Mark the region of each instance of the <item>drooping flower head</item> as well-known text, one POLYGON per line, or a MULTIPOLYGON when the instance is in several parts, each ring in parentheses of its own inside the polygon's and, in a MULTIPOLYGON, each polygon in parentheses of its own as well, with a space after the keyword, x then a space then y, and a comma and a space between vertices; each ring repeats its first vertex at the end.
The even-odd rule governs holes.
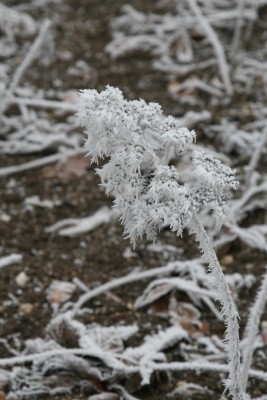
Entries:
POLYGON ((114 206, 118 209, 125 228, 125 234, 134 244, 138 237, 145 235, 150 239, 154 239, 163 225, 169 225, 171 229, 180 235, 194 213, 204 206, 210 206, 217 216, 223 214, 223 203, 230 195, 231 189, 236 189, 237 183, 234 178, 234 171, 209 155, 194 151, 193 158, 193 166, 195 170, 196 181, 184 183, 179 179, 179 173, 175 168, 168 165, 171 150, 178 156, 182 156, 195 139, 195 132, 179 126, 178 122, 172 117, 165 117, 160 106, 155 103, 147 104, 144 100, 134 101, 127 101, 120 90, 109 86, 99 94, 96 90, 82 90, 78 116, 85 129, 87 137, 85 145, 87 151, 92 160, 98 162, 99 158, 108 157, 107 163, 97 171, 101 178, 101 182, 107 193, 115 196, 114 206))

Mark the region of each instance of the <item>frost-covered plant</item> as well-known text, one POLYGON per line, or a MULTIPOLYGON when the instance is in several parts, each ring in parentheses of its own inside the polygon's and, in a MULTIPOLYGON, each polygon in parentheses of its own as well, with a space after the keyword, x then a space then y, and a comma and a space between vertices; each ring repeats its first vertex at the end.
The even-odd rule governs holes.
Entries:
POLYGON ((213 283, 218 293, 218 298, 221 304, 221 310, 226 326, 226 348, 229 360, 230 374, 226 386, 234 400, 242 400, 242 391, 240 381, 240 359, 238 325, 238 315, 227 284, 211 242, 197 214, 204 207, 209 207, 220 223, 224 217, 224 202, 230 196, 231 190, 238 188, 238 183, 235 179, 233 170, 211 156, 201 152, 194 152, 192 159, 195 180, 184 183, 180 180, 179 173, 174 167, 168 165, 171 152, 175 151, 177 156, 182 156, 195 140, 195 132, 179 126, 174 118, 164 116, 158 104, 142 101, 128 101, 124 99, 121 90, 109 86, 99 94, 96 90, 82 90, 78 118, 86 130, 87 138, 85 147, 93 161, 97 163, 100 158, 108 157, 109 161, 101 168, 97 170, 107 194, 115 195, 114 207, 118 210, 125 229, 125 234, 135 246, 137 239, 144 236, 153 241, 164 224, 180 236, 185 228, 189 228, 190 233, 194 234, 201 250, 207 260, 213 283))

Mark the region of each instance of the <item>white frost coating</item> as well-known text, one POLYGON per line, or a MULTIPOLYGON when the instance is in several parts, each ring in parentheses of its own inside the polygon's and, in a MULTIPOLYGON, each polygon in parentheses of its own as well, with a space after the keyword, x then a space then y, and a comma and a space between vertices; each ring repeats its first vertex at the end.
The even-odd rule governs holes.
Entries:
POLYGON ((224 214, 224 200, 229 197, 231 189, 237 189, 237 183, 234 178, 234 171, 224 165, 210 155, 199 152, 193 152, 193 163, 195 167, 195 176, 199 179, 194 182, 189 182, 183 185, 179 183, 180 175, 176 169, 167 165, 172 151, 178 156, 183 155, 195 139, 195 132, 182 127, 173 117, 164 117, 160 105, 153 103, 147 104, 142 100, 129 102, 123 98, 121 90, 108 87, 105 91, 99 94, 94 90, 83 90, 81 97, 80 110, 78 114, 81 123, 85 126, 88 137, 85 146, 93 162, 107 155, 111 160, 102 168, 97 170, 107 193, 112 193, 116 198, 114 203, 121 216, 121 220, 125 228, 125 234, 134 244, 137 238, 144 236, 151 240, 155 239, 158 231, 164 225, 169 225, 172 231, 180 235, 194 213, 208 204, 219 220, 224 214), (159 142, 154 144, 146 140, 146 134, 151 131, 158 136, 159 142))
POLYGON ((128 348, 123 354, 126 359, 131 360, 133 363, 138 362, 139 364, 139 371, 142 377, 142 384, 149 384, 151 375, 153 372, 153 368, 149 365, 151 361, 159 361, 163 362, 166 361, 166 357, 162 351, 167 348, 174 346, 178 342, 189 337, 187 333, 182 327, 174 326, 176 327, 171 327, 164 331, 160 331, 158 334, 151 336, 146 337, 144 342, 141 346, 132 348, 128 348))
POLYGON ((47 40, 47 33, 51 25, 51 21, 45 20, 36 39, 34 41, 28 52, 22 62, 16 70, 14 74, 8 89, 2 101, 0 108, 0 117, 4 113, 13 95, 14 91, 18 85, 23 75, 36 56, 37 56, 40 49, 43 44, 45 39, 47 40))
POLYGON ((116 214, 115 210, 112 210, 107 207, 103 207, 89 217, 78 219, 73 218, 69 219, 65 219, 60 221, 45 230, 49 233, 58 231, 59 236, 67 236, 71 237, 85 233, 93 230, 99 226, 105 223, 109 223, 116 214))
POLYGON ((238 322, 239 318, 237 310, 230 291, 210 239, 207 234, 197 215, 195 214, 190 223, 190 232, 194 234, 205 259, 209 265, 209 269, 213 282, 214 287, 217 289, 217 299, 219 300, 221 307, 221 313, 226 327, 225 348, 228 358, 229 370, 229 377, 225 384, 234 400, 243 400, 241 384, 239 335, 239 327, 238 322))
MULTIPOLYGON (((237 189, 238 183, 235 179, 233 170, 206 153, 194 151, 193 158, 194 182, 181 183, 178 171, 173 167, 168 165, 171 150, 179 157, 184 154, 195 139, 195 133, 179 126, 173 117, 163 117, 161 107, 154 103, 147 104, 143 101, 128 101, 124 99, 121 90, 107 86, 105 91, 99 93, 95 90, 84 90, 81 94, 80 108, 78 115, 81 123, 86 129, 87 138, 85 146, 93 161, 98 162, 99 158, 109 157, 109 161, 102 168, 97 170, 107 194, 113 194, 115 198, 115 208, 119 211, 126 234, 134 244, 137 239, 146 235, 148 239, 155 239, 159 230, 166 224, 179 236, 185 227, 189 227, 208 263, 214 286, 218 291, 217 297, 221 305, 221 311, 226 327, 226 349, 228 357, 230 374, 226 386, 234 400, 243 400, 240 379, 240 360, 238 315, 226 281, 211 242, 197 215, 200 210, 206 207, 212 210, 220 224, 224 217, 224 202, 230 197, 232 189, 237 189), (146 131, 155 132, 160 140, 156 145, 146 140, 146 131)), ((145 382, 149 380, 151 369, 146 367, 141 373, 145 382)))
POLYGON ((23 256, 20 254, 11 254, 11 255, 4 257, 0 258, 0 268, 3 268, 12 264, 18 263, 21 262, 23 256))
POLYGON ((245 344, 243 357, 242 374, 241 373, 243 391, 246 392, 247 385, 248 381, 250 367, 252 362, 252 358, 254 350, 254 346, 259 329, 259 324, 266 304, 267 298, 267 270, 266 272, 260 288, 258 291, 254 305, 251 307, 248 320, 246 325, 244 334, 245 344))
POLYGON ((16 36, 26 37, 30 37, 36 33, 36 24, 32 17, 28 14, 16 11, 14 8, 8 7, 1 3, 0 4, 0 30, 4 32, 7 36, 11 37, 16 36))
POLYGON ((226 91, 230 96, 233 92, 233 89, 229 72, 229 67, 226 60, 224 49, 221 44, 217 35, 205 16, 202 13, 196 1, 197 0, 189 0, 190 7, 196 15, 199 21, 207 35, 207 36, 211 43, 214 48, 217 57, 221 75, 225 86, 226 91))
MULTIPOLYGON (((212 291, 201 288, 194 283, 196 282, 175 277, 171 277, 173 278, 168 278, 155 280, 151 283, 149 285, 143 294, 143 295, 138 298, 135 303, 135 308, 142 308, 156 300, 156 297, 150 297, 149 295, 151 290, 156 287, 162 285, 167 285, 165 292, 166 294, 175 288, 186 292, 196 294, 197 298, 206 297, 211 297, 213 300, 217 296, 216 292, 212 292, 212 291)), ((162 296, 157 296, 160 297, 162 296)))
POLYGON ((6 176, 18 173, 32 169, 39 168, 46 165, 59 161, 64 161, 69 157, 71 157, 75 155, 83 153, 82 149, 77 149, 79 150, 68 151, 61 153, 54 154, 36 159, 36 160, 31 161, 18 165, 0 168, 0 179, 2 176, 6 176))
POLYGON ((201 264, 200 260, 193 260, 189 261, 180 261, 169 263, 165 266, 151 269, 139 272, 135 272, 119 278, 110 281, 98 287, 93 289, 82 295, 74 305, 74 313, 78 311, 86 302, 108 291, 127 284, 156 276, 169 274, 183 268, 189 269, 191 265, 200 265, 201 264))

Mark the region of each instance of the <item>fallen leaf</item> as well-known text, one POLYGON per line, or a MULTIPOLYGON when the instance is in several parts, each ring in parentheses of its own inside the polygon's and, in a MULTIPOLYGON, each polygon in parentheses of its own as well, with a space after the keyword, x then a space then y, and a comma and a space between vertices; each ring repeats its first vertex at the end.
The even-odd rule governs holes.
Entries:
POLYGON ((200 320, 201 315, 198 309, 190 303, 184 302, 178 302, 174 296, 171 296, 169 303, 169 313, 171 317, 171 323, 174 325, 178 325, 182 327, 191 337, 200 337, 206 334, 209 328, 208 324, 205 322, 200 320))
POLYGON ((174 288, 170 283, 162 283, 158 284, 153 287, 148 287, 140 297, 136 300, 135 305, 136 308, 141 308, 153 303, 160 298, 171 292, 174 288))
POLYGON ((54 281, 49 287, 47 290, 47 298, 50 303, 62 303, 68 300, 76 289, 75 285, 69 282, 61 281, 54 281))

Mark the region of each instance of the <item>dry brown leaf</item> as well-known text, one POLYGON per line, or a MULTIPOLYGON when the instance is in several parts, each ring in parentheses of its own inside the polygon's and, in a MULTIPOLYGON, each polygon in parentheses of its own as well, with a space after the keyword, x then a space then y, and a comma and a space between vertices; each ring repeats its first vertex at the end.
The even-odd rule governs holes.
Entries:
POLYGON ((6 400, 6 396, 4 392, 2 391, 0 391, 0 400, 6 400))
POLYGON ((201 316, 201 315, 198 309, 190 303, 184 302, 178 302, 174 296, 171 296, 169 304, 169 309, 170 313, 171 311, 175 313, 179 318, 184 319, 198 320, 201 316))
POLYGON ((69 282, 61 281, 54 281, 49 287, 47 290, 47 298, 50 303, 62 303, 68 300, 76 289, 75 285, 69 282))
POLYGON ((152 312, 150 313, 156 314, 167 317, 169 314, 169 295, 166 295, 158 299, 152 304, 151 303, 149 310, 152 312))
POLYGON ((153 303, 160 298, 171 292, 174 288, 172 284, 168 283, 159 283, 161 284, 157 284, 153 287, 148 287, 140 297, 136 300, 135 305, 136 308, 141 308, 153 303))
POLYGON ((184 302, 178 302, 174 296, 171 296, 169 304, 169 312, 171 316, 171 323, 174 325, 178 325, 185 329, 189 335, 189 336, 194 337, 200 337, 206 334, 209 328, 207 323, 200 320, 201 315, 198 309, 190 303, 184 302))

